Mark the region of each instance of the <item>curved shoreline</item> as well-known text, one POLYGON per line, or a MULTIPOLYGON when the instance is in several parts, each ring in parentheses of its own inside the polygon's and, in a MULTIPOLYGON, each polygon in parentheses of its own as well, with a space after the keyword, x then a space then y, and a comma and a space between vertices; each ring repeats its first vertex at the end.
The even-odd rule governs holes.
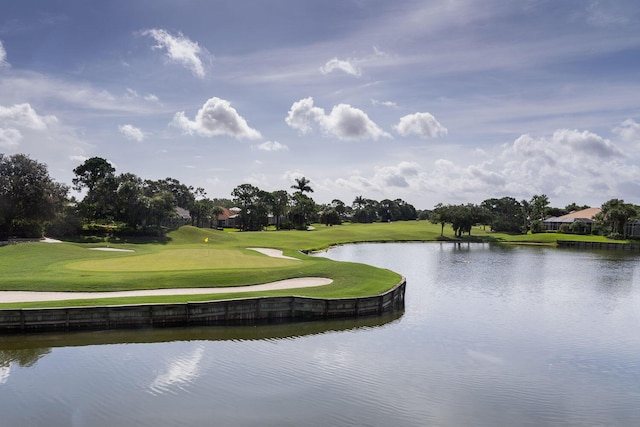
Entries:
POLYGON ((256 285, 210 288, 181 288, 104 292, 49 292, 27 291, 0 291, 0 303, 14 303, 94 299, 127 297, 148 296, 197 295, 264 291, 294 289, 323 286, 333 283, 332 279, 317 277, 306 277, 281 280, 274 282, 256 285))

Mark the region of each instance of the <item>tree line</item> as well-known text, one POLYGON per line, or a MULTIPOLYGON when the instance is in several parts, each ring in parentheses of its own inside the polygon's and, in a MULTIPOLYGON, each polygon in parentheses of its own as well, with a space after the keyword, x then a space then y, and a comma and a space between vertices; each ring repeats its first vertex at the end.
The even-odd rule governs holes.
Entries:
MULTIPOLYGON (((470 235, 473 226, 489 226, 492 231, 512 233, 544 232, 543 220, 550 216, 559 216, 589 207, 573 203, 563 208, 552 208, 546 195, 534 195, 531 199, 519 201, 512 197, 490 198, 479 204, 438 204, 431 210, 420 211, 401 199, 386 199, 379 201, 358 196, 349 205, 337 198, 326 204, 317 204, 311 196, 314 191, 306 177, 297 178, 289 190, 265 191, 251 184, 239 184, 230 194, 231 198, 208 198, 203 188, 195 188, 172 178, 157 180, 143 179, 131 173, 117 174, 115 168, 104 158, 92 157, 74 169, 73 188, 85 193, 81 201, 69 196, 70 187, 54 181, 48 174, 47 166, 21 154, 6 156, 0 152, 0 241, 12 237, 70 236, 85 230, 106 230, 116 228, 124 234, 138 234, 161 233, 168 228, 183 224, 178 212, 180 207, 188 212, 189 224, 200 227, 216 227, 224 208, 238 207, 236 226, 244 230, 261 230, 270 225, 278 229, 304 229, 313 222, 329 226, 338 225, 345 221, 364 223, 424 219, 440 225, 443 235, 445 225, 451 225, 456 236, 470 235)), ((626 237, 626 224, 640 215, 640 207, 616 198, 602 204, 590 232, 615 237, 626 237)), ((559 231, 582 233, 588 228, 578 220, 559 231)))
POLYGON ((190 186, 172 178, 157 180, 144 179, 132 173, 117 173, 112 164, 100 157, 89 158, 73 170, 72 187, 55 182, 48 174, 47 166, 21 154, 6 156, 0 153, 0 241, 12 237, 40 237, 44 234, 55 236, 65 236, 77 234, 84 230, 93 231, 114 229, 127 234, 142 234, 161 233, 168 228, 182 224, 178 208, 188 211, 189 224, 200 227, 215 227, 224 208, 238 207, 237 226, 243 230, 261 230, 271 224, 277 229, 304 229, 312 223, 322 223, 328 226, 337 225, 345 221, 361 222, 415 220, 418 213, 413 206, 400 199, 378 201, 358 196, 350 206, 337 198, 328 204, 317 204, 310 195, 314 191, 306 177, 297 178, 291 188, 292 194, 285 190, 265 191, 251 184, 240 184, 231 193, 231 199, 208 198, 203 188, 190 186), (68 196, 71 188, 85 194, 81 201, 68 196))
MULTIPOLYGON (((441 235, 443 235, 445 225, 450 225, 456 237, 460 237, 465 233, 471 235, 472 226, 489 226, 492 231, 516 234, 529 232, 536 233, 545 232, 544 219, 551 217, 559 217, 573 212, 590 208, 590 206, 571 203, 563 208, 551 207, 548 196, 544 194, 534 196, 529 200, 523 200, 519 201, 512 197, 494 198, 487 199, 479 204, 470 204, 450 205, 439 204, 431 211, 427 212, 420 218, 429 219, 432 223, 441 225, 441 235)), ((599 211, 593 219, 594 223, 592 227, 588 227, 583 221, 577 220, 570 224, 564 224, 558 231, 567 233, 583 234, 589 232, 614 238, 627 238, 627 223, 640 217, 640 206, 627 203, 620 199, 614 198, 602 204, 599 211)))

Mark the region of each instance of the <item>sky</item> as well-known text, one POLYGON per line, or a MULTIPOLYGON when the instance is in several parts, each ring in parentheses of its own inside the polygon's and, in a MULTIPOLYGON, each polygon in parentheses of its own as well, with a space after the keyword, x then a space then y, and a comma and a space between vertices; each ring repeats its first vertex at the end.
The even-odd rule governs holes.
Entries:
POLYGON ((597 206, 614 197, 640 205, 640 1, 586 0, 306 0, 116 0, 98 3, 81 0, 23 0, 4 3, 0 15, 0 154, 23 153, 47 165, 54 180, 71 185, 73 169, 92 156, 105 158, 121 173, 131 172, 145 179, 175 178, 188 185, 204 188, 210 198, 230 198, 234 187, 247 182, 267 191, 288 190, 302 175, 311 180, 314 201, 326 204, 337 198, 350 205, 357 196, 378 200, 400 198, 420 209, 431 209, 437 203, 479 203, 488 198, 509 196, 521 200, 545 193, 555 208, 572 203, 597 206))

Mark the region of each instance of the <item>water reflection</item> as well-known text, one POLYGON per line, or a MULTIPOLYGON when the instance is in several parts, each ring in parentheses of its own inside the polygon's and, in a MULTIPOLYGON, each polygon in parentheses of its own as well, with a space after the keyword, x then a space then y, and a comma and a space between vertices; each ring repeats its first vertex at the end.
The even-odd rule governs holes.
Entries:
POLYGON ((201 345, 186 354, 181 355, 172 360, 167 368, 155 378, 150 387, 151 393, 162 393, 170 391, 175 387, 182 387, 193 381, 198 377, 200 369, 200 363, 203 357, 204 349, 201 345))
POLYGON ((20 335, 21 334, 1 336, 0 345, 0 366, 4 366, 3 361, 16 361, 22 366, 32 366, 37 360, 51 351, 51 347, 67 347, 114 344, 155 343, 178 341, 219 341, 223 340, 242 341, 294 338, 333 332, 373 328, 393 323, 403 316, 404 311, 401 310, 381 316, 370 316, 351 319, 339 319, 323 321, 316 321, 245 326, 209 326, 182 328, 158 328, 134 330, 117 330, 105 331, 49 333, 20 335))
POLYGON ((7 354, 0 381, 0 425, 95 426, 128 425, 151 426, 213 425, 396 426, 597 425, 640 426, 640 335, 636 332, 640 321, 640 257, 636 254, 610 253, 469 244, 346 245, 328 253, 334 259, 370 263, 402 273, 407 279, 405 312, 391 317, 246 327, 210 327, 0 337, 0 346, 7 354), (35 350, 34 356, 10 351, 35 350), (16 360, 22 360, 31 367, 22 367, 16 360))

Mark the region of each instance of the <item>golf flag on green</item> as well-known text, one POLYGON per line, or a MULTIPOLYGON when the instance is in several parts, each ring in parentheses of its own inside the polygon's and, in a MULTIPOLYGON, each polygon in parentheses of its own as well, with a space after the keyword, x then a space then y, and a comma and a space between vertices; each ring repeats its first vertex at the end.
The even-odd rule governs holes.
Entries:
POLYGON ((204 240, 205 243, 208 243, 209 242, 209 238, 207 237, 205 237, 204 240))

